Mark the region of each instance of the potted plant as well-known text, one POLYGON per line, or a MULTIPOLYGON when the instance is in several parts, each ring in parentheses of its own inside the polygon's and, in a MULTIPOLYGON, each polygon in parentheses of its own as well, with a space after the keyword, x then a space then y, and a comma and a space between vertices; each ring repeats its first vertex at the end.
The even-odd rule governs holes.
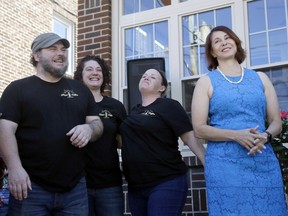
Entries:
POLYGON ((287 198, 288 190, 288 148, 286 148, 284 144, 288 144, 288 112, 281 112, 282 126, 282 131, 280 134, 273 138, 271 144, 273 148, 277 158, 278 158, 282 174, 283 181, 284 185, 284 190, 287 198))

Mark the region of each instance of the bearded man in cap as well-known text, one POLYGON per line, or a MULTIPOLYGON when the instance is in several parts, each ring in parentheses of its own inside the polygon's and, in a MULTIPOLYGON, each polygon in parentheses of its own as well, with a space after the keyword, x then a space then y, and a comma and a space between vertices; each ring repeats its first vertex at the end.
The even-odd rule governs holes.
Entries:
POLYGON ((69 41, 53 33, 44 33, 35 38, 31 46, 32 53, 30 61, 36 70, 36 74, 26 78, 14 81, 5 88, 0 103, 0 111, 2 115, 0 121, 0 150, 9 172, 9 189, 11 193, 9 205, 9 216, 63 215, 83 216, 88 214, 86 183, 84 175, 84 148, 90 140, 95 140, 101 136, 103 129, 102 122, 98 116, 93 96, 87 87, 78 81, 63 77, 68 67, 67 50, 70 45, 69 41))

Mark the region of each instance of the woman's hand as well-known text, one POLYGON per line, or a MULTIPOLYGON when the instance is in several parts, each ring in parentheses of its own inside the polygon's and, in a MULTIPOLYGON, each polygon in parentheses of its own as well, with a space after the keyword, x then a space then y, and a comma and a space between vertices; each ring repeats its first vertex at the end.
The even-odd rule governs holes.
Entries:
POLYGON ((258 153, 262 153, 262 150, 266 148, 265 145, 265 144, 267 141, 267 136, 263 133, 259 133, 258 130, 259 127, 257 126, 254 128, 250 128, 242 130, 237 131, 237 134, 234 140, 244 147, 248 150, 248 155, 258 153))
POLYGON ((265 144, 267 143, 267 139, 268 137, 266 133, 260 133, 257 131, 252 130, 251 132, 256 134, 259 135, 257 139, 254 140, 254 147, 252 147, 248 153, 248 155, 258 153, 262 153, 262 150, 265 149, 266 149, 265 144))

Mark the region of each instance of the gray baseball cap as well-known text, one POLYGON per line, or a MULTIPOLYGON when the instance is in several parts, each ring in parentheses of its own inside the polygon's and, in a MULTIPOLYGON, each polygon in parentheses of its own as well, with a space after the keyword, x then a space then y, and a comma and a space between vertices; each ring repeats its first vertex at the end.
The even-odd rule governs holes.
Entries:
POLYGON ((61 41, 65 47, 65 48, 69 48, 70 46, 70 44, 68 40, 64 38, 62 38, 58 35, 54 33, 45 33, 40 35, 35 38, 31 45, 31 49, 33 53, 35 53, 41 49, 50 47, 51 46, 56 43, 56 42, 61 41))

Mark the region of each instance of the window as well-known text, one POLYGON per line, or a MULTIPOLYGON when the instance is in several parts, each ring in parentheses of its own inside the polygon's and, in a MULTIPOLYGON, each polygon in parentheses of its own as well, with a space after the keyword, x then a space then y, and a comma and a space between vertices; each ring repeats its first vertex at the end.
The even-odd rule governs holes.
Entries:
POLYGON ((70 21, 64 18, 58 14, 54 13, 53 20, 53 32, 57 34, 63 38, 66 38, 70 43, 70 47, 68 50, 68 57, 69 65, 66 73, 70 75, 72 75, 74 71, 75 64, 74 63, 74 36, 75 32, 74 28, 74 24, 70 21))
POLYGON ((210 31, 213 26, 224 25, 232 29, 232 22, 231 9, 232 8, 228 7, 207 11, 182 17, 182 32, 183 72, 182 76, 189 78, 182 81, 182 93, 183 105, 187 113, 190 115, 191 103, 192 98, 191 95, 193 92, 196 82, 199 77, 194 75, 199 75, 204 74, 209 72, 207 68, 205 57, 205 48, 204 46, 206 38, 210 31))
MULTIPOLYGON (((167 79, 169 80, 169 66, 168 68, 169 63, 168 61, 169 57, 168 38, 168 21, 159 22, 143 25, 125 29, 124 33, 125 37, 125 66, 129 60, 147 58, 163 57, 165 60, 165 71, 167 79)), ((126 108, 128 103, 128 98, 127 89, 124 89, 124 104, 126 108)), ((124 85, 127 86, 127 73, 123 76, 125 77, 125 81, 124 85)))
POLYGON ((156 8, 162 7, 164 6, 171 5, 171 0, 124 0, 124 15, 141 12, 142 11, 150 10, 156 8))
MULTIPOLYGON (((168 55, 169 51, 168 44, 168 22, 166 21, 159 22, 130 28, 125 30, 125 58, 126 62, 131 59, 147 58, 154 57, 165 57, 165 65, 168 65, 168 55)), ((167 69, 166 72, 167 79, 169 79, 169 73, 167 69)), ((125 82, 127 82, 127 77, 125 82)), ((164 67, 167 68, 169 67, 164 67)))
POLYGON ((288 37, 287 33, 288 31, 287 4, 287 0, 259 0, 255 1, 248 2, 248 22, 249 26, 250 60, 250 65, 255 66, 278 63, 288 61, 288 37), (255 17, 261 17, 261 19, 255 19, 255 17))
POLYGON ((288 111, 288 66, 287 68, 288 60, 288 16, 287 18, 288 11, 287 0, 258 0, 256 1, 251 1, 247 3, 247 14, 249 37, 249 61, 250 67, 256 70, 265 72, 271 80, 277 93, 279 103, 281 110, 288 111), (260 19, 255 19, 255 17, 263 17, 260 19))
POLYGON ((277 92, 278 100, 281 110, 286 111, 288 111, 287 107, 288 105, 288 66, 283 66, 285 67, 277 66, 279 67, 274 67, 266 69, 260 70, 267 74, 271 80, 276 91, 277 92))

